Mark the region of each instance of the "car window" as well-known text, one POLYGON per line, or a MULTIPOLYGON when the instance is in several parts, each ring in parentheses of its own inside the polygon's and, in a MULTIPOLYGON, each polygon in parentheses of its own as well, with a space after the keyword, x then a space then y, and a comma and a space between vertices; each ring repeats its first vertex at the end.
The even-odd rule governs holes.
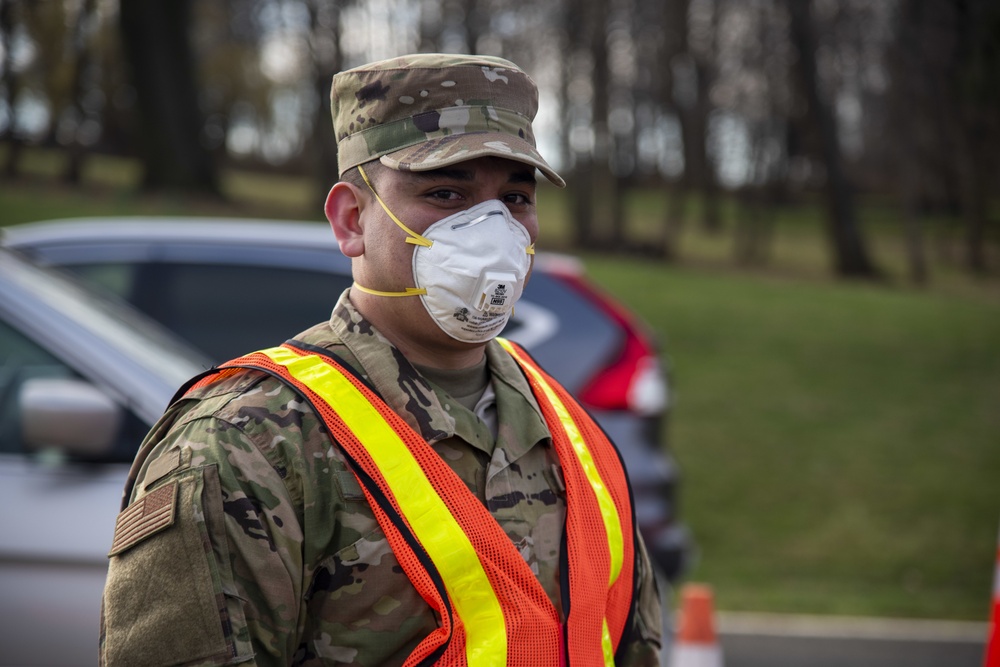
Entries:
POLYGON ((67 267, 91 283, 99 286, 119 296, 128 299, 134 288, 135 278, 135 264, 102 263, 100 264, 87 264, 75 265, 67 267))
MULTIPOLYGON (((0 453, 29 453, 29 449, 23 441, 19 396, 21 389, 29 379, 79 378, 78 374, 57 358, 8 324, 0 321, 0 453)), ((135 414, 126 409, 126 414, 115 440, 114 449, 101 461, 118 462, 128 462, 132 460, 137 449, 148 428, 135 414)))
POLYGON ((305 270, 236 265, 173 264, 160 262, 141 264, 93 264, 68 267, 89 280, 111 289, 218 361, 222 361, 259 349, 279 344, 317 323, 328 319, 339 294, 351 284, 348 276, 305 270))

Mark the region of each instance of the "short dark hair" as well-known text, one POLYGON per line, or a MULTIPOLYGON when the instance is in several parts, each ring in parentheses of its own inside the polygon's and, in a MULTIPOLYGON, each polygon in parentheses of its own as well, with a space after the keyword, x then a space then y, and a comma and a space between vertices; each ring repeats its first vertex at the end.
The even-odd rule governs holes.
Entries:
MULTIPOLYGON (((371 182, 373 189, 381 179, 382 173, 387 169, 377 158, 361 165, 371 182)), ((359 166, 354 166, 345 171, 340 178, 341 181, 350 183, 354 185, 365 192, 369 192, 369 188, 359 170, 359 166)))

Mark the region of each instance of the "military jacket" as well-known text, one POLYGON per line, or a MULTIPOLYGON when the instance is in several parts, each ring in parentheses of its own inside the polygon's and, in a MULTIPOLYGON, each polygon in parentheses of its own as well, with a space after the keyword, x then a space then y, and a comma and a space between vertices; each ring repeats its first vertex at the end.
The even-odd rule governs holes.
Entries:
MULTIPOLYGON (((438 622, 403 573, 340 449, 308 403, 286 384, 264 373, 241 369, 176 401, 147 436, 133 466, 112 549, 102 617, 101 664, 189 665, 399 665, 438 622)), ((374 387, 390 407, 429 442, 488 509, 510 537, 558 609, 561 603, 558 568, 565 504, 560 469, 545 422, 518 365, 493 341, 486 348, 498 418, 497 438, 477 416, 428 381, 351 306, 345 292, 329 320, 294 337, 298 342, 328 350, 374 387)), ((657 665, 660 629, 659 602, 647 556, 639 541, 637 611, 626 633, 625 665, 657 665)))

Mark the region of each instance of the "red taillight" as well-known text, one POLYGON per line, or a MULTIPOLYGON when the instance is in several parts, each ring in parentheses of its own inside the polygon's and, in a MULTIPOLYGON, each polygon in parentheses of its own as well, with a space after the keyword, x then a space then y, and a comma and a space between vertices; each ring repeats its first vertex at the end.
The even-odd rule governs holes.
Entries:
POLYGON ((577 393, 578 399, 588 407, 600 410, 623 410, 645 415, 654 415, 663 411, 667 403, 667 390, 654 343, 642 330, 632 315, 593 285, 586 281, 581 272, 551 266, 550 271, 598 307, 621 328, 624 334, 624 342, 617 354, 577 393))

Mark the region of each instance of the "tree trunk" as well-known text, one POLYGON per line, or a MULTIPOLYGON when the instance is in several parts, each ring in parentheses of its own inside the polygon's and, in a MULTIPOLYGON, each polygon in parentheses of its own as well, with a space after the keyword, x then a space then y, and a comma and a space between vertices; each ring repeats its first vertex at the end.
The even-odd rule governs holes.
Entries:
MULTIPOLYGON (((601 201, 606 197, 610 197, 608 185, 612 179, 610 168, 610 157, 611 143, 608 119, 609 118, 611 87, 610 77, 607 28, 610 10, 610 0, 594 0, 592 7, 592 13, 589 24, 590 50, 593 61, 592 78, 593 94, 591 100, 591 122, 594 140, 591 156, 591 180, 590 187, 586 192, 592 209, 602 215, 609 207, 601 201)), ((592 219, 589 231, 585 237, 586 248, 598 249, 602 243, 601 235, 592 219)))
POLYGON ((1000 59, 996 45, 996 31, 1000 24, 1000 11, 993 0, 970 0, 964 3, 956 3, 960 40, 959 55, 960 75, 953 83, 954 95, 958 102, 958 124, 956 131, 960 138, 955 157, 959 164, 960 192, 965 229, 965 257, 969 271, 975 275, 985 275, 988 270, 985 244, 989 219, 989 182, 996 179, 997 171, 991 163, 990 156, 995 154, 995 140, 1000 138, 1000 106, 996 92, 1000 77, 998 70, 1000 59))
POLYGON ((3 172, 8 177, 14 177, 18 174, 22 145, 21 137, 17 133, 16 125, 17 121, 17 105, 21 86, 19 77, 13 66, 13 60, 14 50, 12 46, 14 30, 16 22, 15 10, 19 8, 19 3, 14 0, 0 0, 0 38, 3 44, 3 80, 4 88, 7 94, 7 104, 10 111, 10 117, 3 137, 6 141, 8 146, 6 160, 3 172))
POLYGON ((441 52, 440 44, 441 22, 440 17, 442 10, 439 0, 419 0, 420 14, 418 26, 418 52, 425 53, 441 52), (429 5, 435 5, 434 10, 429 9, 429 5))
POLYGON ((76 131, 67 148, 67 161, 62 180, 70 184, 79 184, 82 177, 83 164, 86 152, 80 141, 79 131, 86 115, 82 101, 83 96, 86 92, 86 84, 85 77, 91 62, 91 50, 89 44, 88 26, 91 24, 96 6, 96 0, 84 0, 79 9, 74 28, 72 51, 74 57, 72 78, 71 103, 76 125, 76 131))
POLYGON ((663 0, 661 7, 661 22, 664 27, 664 39, 660 59, 662 73, 659 100, 661 108, 666 112, 672 112, 680 124, 685 163, 683 172, 667 190, 667 198, 659 243, 659 253, 667 260, 675 260, 679 255, 679 246, 684 224, 686 204, 689 192, 690 178, 690 165, 687 154, 689 122, 681 110, 681 105, 675 97, 675 68, 679 66, 680 59, 687 51, 687 19, 689 0, 663 0))
POLYGON ((789 28, 791 40, 799 55, 797 70, 801 89, 808 104, 809 119, 818 133, 827 175, 825 188, 828 202, 828 232, 834 251, 836 272, 843 277, 877 278, 879 273, 871 262, 857 222, 852 190, 844 172, 835 119, 829 106, 821 99, 815 58, 816 42, 812 21, 811 0, 786 0, 790 18, 789 28))
MULTIPOLYGON (((1000 24, 1000 13, 991 0, 966 0, 958 3, 922 2, 912 1, 904 4, 904 22, 926 32, 930 29, 940 34, 938 38, 946 47, 933 49, 921 62, 920 74, 929 81, 928 104, 940 142, 936 149, 946 162, 945 177, 949 184, 949 203, 957 202, 956 211, 964 227, 963 261, 970 273, 982 275, 988 269, 985 245, 987 233, 990 179, 996 173, 990 162, 1000 127, 996 120, 1000 115, 996 99, 998 65, 1000 61, 994 45, 995 26, 1000 24)), ((923 40, 918 46, 922 55, 928 53, 923 40)))
POLYGON ((766 264, 773 229, 774 191, 775 187, 771 164, 765 156, 763 147, 768 137, 767 129, 758 126, 749 137, 751 148, 750 171, 750 184, 743 187, 739 194, 741 214, 735 220, 734 258, 737 264, 744 266, 760 266, 766 264))
POLYGON ((921 287, 928 283, 929 273, 922 227, 919 211, 917 188, 917 176, 915 168, 904 163, 901 171, 907 172, 901 175, 900 182, 905 243, 907 249, 908 265, 908 273, 911 282, 921 287))
POLYGON ((621 175, 613 175, 610 181, 611 186, 610 201, 611 238, 610 245, 616 250, 625 250, 627 246, 627 215, 626 204, 629 187, 627 178, 621 175))
POLYGON ((962 216, 965 227, 965 261, 969 271, 976 275, 983 275, 987 272, 986 257, 984 244, 987 219, 986 194, 983 181, 985 168, 984 161, 977 158, 977 147, 971 145, 977 136, 983 136, 972 127, 967 125, 957 128, 961 145, 956 147, 956 157, 960 178, 960 192, 962 216))
MULTIPOLYGON (((568 181, 567 194, 571 202, 571 219, 573 243, 578 248, 593 248, 598 245, 595 221, 595 214, 601 195, 599 186, 606 172, 607 156, 607 75, 606 16, 607 0, 599 0, 581 7, 569 2, 564 5, 565 22, 568 38, 568 53, 573 54, 564 67, 567 83, 571 84, 574 77, 579 75, 575 67, 579 62, 573 59, 590 57, 592 95, 589 101, 589 121, 594 140, 590 147, 579 150, 570 143, 569 147, 573 158, 573 170, 568 181)), ((583 115, 583 109, 566 109, 568 117, 575 111, 583 115)))
POLYGON ((337 138, 333 130, 330 104, 332 77, 343 68, 343 60, 339 36, 341 15, 338 3, 328 3, 321 0, 310 0, 308 7, 310 15, 311 36, 314 70, 314 89, 319 101, 314 117, 312 139, 315 187, 316 193, 315 197, 320 203, 320 209, 331 187, 339 178, 337 155, 337 138), (329 12, 328 20, 320 21, 321 12, 329 12))
POLYGON ((568 194, 571 200, 571 222, 573 234, 573 245, 578 248, 588 248, 593 245, 594 231, 594 206, 593 199, 595 182, 593 160, 588 156, 581 156, 574 169, 572 176, 572 182, 567 185, 568 194))
POLYGON ((482 35, 484 26, 481 17, 482 11, 479 6, 478 0, 462 0, 462 10, 465 18, 464 22, 466 47, 464 53, 473 54, 478 54, 478 43, 482 35))
POLYGON ((201 136, 204 123, 198 100, 199 90, 196 84, 194 61, 189 36, 191 0, 122 0, 120 6, 120 31, 126 59, 131 69, 131 81, 136 93, 137 107, 136 132, 145 171, 142 184, 145 189, 172 189, 201 194, 220 196, 217 169, 211 153, 202 143, 201 136))
POLYGON ((740 194, 742 212, 741 217, 736 220, 735 227, 734 257, 737 265, 750 267, 765 266, 768 262, 773 229, 773 206, 770 202, 769 184, 759 186, 744 188, 740 194))
MULTIPOLYGON (((694 66, 696 93, 695 105, 692 114, 693 134, 691 147, 696 159, 696 167, 694 174, 702 202, 702 225, 704 230, 712 235, 722 232, 722 223, 719 210, 718 193, 718 183, 714 164, 708 149, 709 119, 712 109, 710 94, 712 75, 712 68, 706 63, 704 53, 694 56, 694 66)), ((712 34, 718 30, 718 10, 713 16, 712 34)))
POLYGON ((928 76, 928 71, 921 59, 921 45, 917 35, 921 14, 918 0, 903 0, 899 12, 896 39, 889 52, 889 63, 892 85, 888 94, 891 126, 898 132, 895 143, 895 160, 897 164, 896 187, 899 198, 907 258, 909 279, 914 285, 925 286, 930 278, 920 211, 920 189, 923 166, 920 159, 921 135, 921 120, 911 112, 914 107, 926 103, 927 97, 920 88, 928 76))

